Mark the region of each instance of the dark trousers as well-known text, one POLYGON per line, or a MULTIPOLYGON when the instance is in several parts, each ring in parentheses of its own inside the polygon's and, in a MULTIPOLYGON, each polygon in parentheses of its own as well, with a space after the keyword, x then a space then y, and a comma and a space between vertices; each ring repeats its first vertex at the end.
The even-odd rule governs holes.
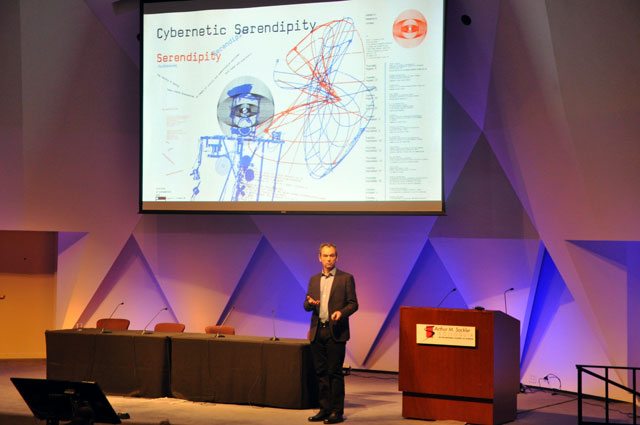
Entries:
POLYGON ((335 412, 342 415, 344 411, 344 400, 345 396, 344 383, 344 378, 342 371, 345 355, 346 342, 336 342, 331 335, 329 327, 319 327, 317 330, 316 339, 311 345, 315 371, 319 385, 319 402, 321 410, 327 412, 335 412))

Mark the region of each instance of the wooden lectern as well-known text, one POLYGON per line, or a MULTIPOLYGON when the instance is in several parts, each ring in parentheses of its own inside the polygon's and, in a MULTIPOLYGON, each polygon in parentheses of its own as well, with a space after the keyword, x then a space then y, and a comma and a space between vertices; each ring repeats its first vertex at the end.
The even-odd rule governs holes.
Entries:
POLYGON ((519 391, 519 338, 520 326, 519 321, 499 311, 487 311, 409 307, 400 307, 399 390, 403 392, 402 417, 435 420, 457 420, 477 424, 495 425, 515 420, 517 411, 517 395, 519 391), (417 344, 417 324, 441 325, 461 327, 475 327, 475 347, 417 344))

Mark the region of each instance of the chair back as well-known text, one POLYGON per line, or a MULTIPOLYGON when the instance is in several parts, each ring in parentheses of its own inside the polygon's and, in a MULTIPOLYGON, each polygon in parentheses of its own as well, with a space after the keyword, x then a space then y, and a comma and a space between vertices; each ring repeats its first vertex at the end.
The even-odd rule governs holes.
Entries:
POLYGON ((205 328, 205 332, 209 334, 220 334, 235 335, 235 329, 233 326, 225 325, 222 326, 216 325, 212 326, 208 326, 205 328))
POLYGON ((185 326, 184 324, 178 323, 157 323, 154 328, 154 331, 163 332, 184 332, 185 326))
POLYGON ((98 320, 96 324, 96 328, 100 329, 117 330, 127 330, 130 324, 130 320, 121 318, 104 318, 98 320))

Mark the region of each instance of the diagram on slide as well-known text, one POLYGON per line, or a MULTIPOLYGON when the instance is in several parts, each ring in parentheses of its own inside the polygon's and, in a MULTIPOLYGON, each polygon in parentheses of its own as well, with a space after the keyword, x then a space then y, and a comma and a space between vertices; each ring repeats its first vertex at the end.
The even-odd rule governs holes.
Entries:
POLYGON ((266 85, 253 77, 242 77, 231 82, 223 91, 218 103, 217 112, 218 123, 226 134, 200 137, 197 159, 191 175, 196 182, 191 199, 195 200, 200 191, 201 178, 200 171, 203 161, 203 155, 207 158, 213 158, 216 172, 224 181, 218 201, 239 201, 247 197, 247 185, 257 184, 254 200, 259 201, 263 182, 270 190, 272 201, 277 179, 277 166, 279 162, 283 143, 278 132, 272 138, 256 137, 257 129, 273 117, 274 104, 272 96, 266 85), (263 172, 266 160, 277 165, 272 179, 267 180, 263 172))
POLYGON ((224 87, 219 96, 216 113, 220 134, 204 134, 199 137, 194 164, 190 173, 193 181, 191 200, 244 201, 273 201, 281 198, 288 199, 298 196, 295 185, 288 184, 286 195, 280 196, 282 183, 300 180, 302 174, 317 180, 329 175, 347 158, 360 139, 371 120, 374 110, 373 90, 364 84, 364 47, 352 19, 344 18, 318 25, 289 50, 284 57, 276 60, 273 72, 273 82, 286 99, 295 99, 283 109, 275 111, 276 99, 264 81, 249 75, 236 77, 224 87), (206 169, 215 171, 206 174, 222 180, 213 188, 203 192, 207 179, 202 171, 206 169))

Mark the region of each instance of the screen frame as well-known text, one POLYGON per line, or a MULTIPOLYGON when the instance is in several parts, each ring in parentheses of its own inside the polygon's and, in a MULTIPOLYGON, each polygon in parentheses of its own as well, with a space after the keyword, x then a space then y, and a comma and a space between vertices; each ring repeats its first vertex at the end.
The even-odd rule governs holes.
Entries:
POLYGON ((445 135, 444 119, 445 113, 444 95, 445 91, 445 78, 447 19, 448 0, 441 0, 443 9, 442 24, 442 48, 440 131, 440 200, 412 201, 323 201, 319 202, 305 201, 263 201, 259 202, 245 201, 238 202, 224 201, 143 201, 143 136, 144 44, 144 14, 163 13, 173 12, 178 5, 181 11, 236 9, 270 6, 334 2, 344 2, 349 0, 223 0, 140 0, 140 25, 139 48, 140 61, 139 84, 139 181, 138 212, 142 214, 200 214, 313 215, 381 215, 446 216, 444 147, 445 135), (339 204, 341 208, 331 208, 332 204, 339 204), (153 10, 144 12, 146 5, 153 10))

